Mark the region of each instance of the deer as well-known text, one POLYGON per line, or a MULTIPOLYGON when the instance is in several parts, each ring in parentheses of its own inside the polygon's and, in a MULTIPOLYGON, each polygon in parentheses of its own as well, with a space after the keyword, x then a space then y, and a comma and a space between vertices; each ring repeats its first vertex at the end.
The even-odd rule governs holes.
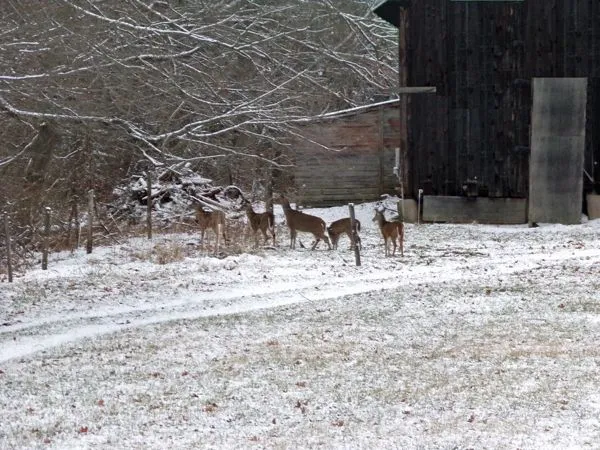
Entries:
POLYGON ((401 222, 390 222, 385 219, 383 206, 378 206, 375 210, 375 214, 373 221, 378 223, 382 235, 384 239, 385 249, 385 256, 394 256, 397 248, 396 240, 398 240, 402 257, 403 256, 404 234, 404 224, 401 222), (391 254, 389 253, 388 240, 390 238, 393 245, 393 250, 391 254))
POLYGON ((311 250, 315 249, 318 243, 323 240, 331 251, 331 247, 329 239, 326 235, 326 224, 321 218, 292 209, 288 200, 281 194, 277 202, 281 204, 286 218, 286 222, 290 232, 290 249, 295 249, 297 231, 312 233, 317 241, 312 245, 311 250))
MULTIPOLYGON (((342 234, 346 234, 350 238, 352 243, 351 234, 352 233, 351 226, 351 218, 348 217, 346 218, 339 219, 331 223, 327 230, 334 250, 337 249, 339 239, 342 234)), ((361 227, 360 221, 354 219, 354 244, 358 245, 359 250, 361 247, 361 241, 358 232, 360 231, 361 227)))
POLYGON ((225 242, 227 239, 225 227, 225 215, 222 211, 218 210, 209 211, 204 209, 201 205, 195 205, 196 213, 196 222, 200 229, 202 246, 204 242, 205 231, 210 228, 215 233, 217 241, 217 249, 220 242, 219 229, 220 225, 223 239, 225 242))
POLYGON ((255 239, 255 247, 258 247, 258 237, 257 233, 260 229, 264 237, 264 243, 266 244, 269 238, 268 239, 267 230, 272 236, 273 245, 276 245, 276 239, 274 215, 272 211, 268 211, 260 213, 255 212, 250 201, 243 198, 243 203, 249 223, 255 239))

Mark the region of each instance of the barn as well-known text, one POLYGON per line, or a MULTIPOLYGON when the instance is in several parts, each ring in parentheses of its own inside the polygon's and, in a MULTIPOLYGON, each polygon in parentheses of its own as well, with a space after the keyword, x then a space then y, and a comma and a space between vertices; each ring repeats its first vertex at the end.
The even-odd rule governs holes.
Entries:
POLYGON ((414 199, 423 192, 423 219, 437 221, 472 221, 510 223, 539 222, 579 223, 582 211, 587 212, 586 197, 596 202, 592 194, 600 191, 600 0, 384 0, 375 6, 374 13, 398 29, 399 86, 431 86, 437 88, 432 95, 401 95, 399 142, 388 146, 401 147, 406 194, 414 199))
POLYGON ((392 170, 395 164, 395 148, 398 147, 400 126, 399 99, 379 101, 365 106, 324 114, 306 123, 301 125, 298 139, 293 144, 296 162, 294 175, 297 192, 297 202, 306 206, 330 206, 343 203, 371 201, 377 199, 384 193, 395 194, 398 181, 392 170))

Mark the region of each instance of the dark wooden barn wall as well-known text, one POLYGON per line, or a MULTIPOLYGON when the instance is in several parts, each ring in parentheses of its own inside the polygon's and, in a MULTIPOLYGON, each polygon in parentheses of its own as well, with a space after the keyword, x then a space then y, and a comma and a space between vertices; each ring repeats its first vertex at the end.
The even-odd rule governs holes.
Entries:
POLYGON ((383 193, 394 193, 397 181, 392 171, 395 161, 395 150, 399 141, 399 111, 397 107, 383 107, 364 112, 303 126, 301 132, 303 139, 298 139, 294 144, 296 167, 294 173, 298 196, 297 201, 303 205, 318 206, 333 205, 351 201, 358 202, 375 200, 383 193))
POLYGON ((584 169, 588 175, 584 179, 584 191, 589 193, 594 190, 600 195, 600 76, 596 76, 588 79, 588 107, 587 112, 588 118, 586 124, 586 150, 584 158, 584 169), (595 184, 590 180, 588 176, 594 178, 595 184))
POLYGON ((429 195, 460 195, 463 181, 477 177, 482 193, 495 197, 527 197, 531 93, 531 79, 535 77, 592 77, 588 107, 588 136, 586 148, 586 170, 600 174, 597 166, 592 166, 592 160, 600 161, 600 137, 594 122, 600 121, 600 92, 600 0, 555 0, 512 2, 453 2, 446 0, 421 0, 409 8, 408 54, 409 74, 408 84, 416 86, 430 85, 437 87, 437 96, 411 96, 409 100, 409 155, 415 183, 409 188, 414 196, 420 187, 429 195))

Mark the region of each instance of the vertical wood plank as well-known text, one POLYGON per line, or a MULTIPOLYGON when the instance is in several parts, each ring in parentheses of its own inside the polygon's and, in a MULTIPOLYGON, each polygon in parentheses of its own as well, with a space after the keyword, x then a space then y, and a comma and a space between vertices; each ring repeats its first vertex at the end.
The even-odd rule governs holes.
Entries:
POLYGON ((47 207, 44 210, 44 228, 42 244, 42 270, 47 270, 48 266, 48 258, 50 231, 50 224, 51 208, 47 207))
POLYGON ((146 217, 147 237, 149 240, 152 239, 152 179, 150 171, 146 172, 147 192, 147 202, 146 217))
POLYGON ((91 255, 93 248, 93 228, 94 206, 94 190, 90 189, 88 192, 88 221, 87 234, 86 253, 91 255))
POLYGON ((8 212, 7 214, 6 210, 3 215, 4 217, 4 221, 5 241, 7 262, 8 282, 12 283, 13 281, 12 258, 11 241, 8 212))

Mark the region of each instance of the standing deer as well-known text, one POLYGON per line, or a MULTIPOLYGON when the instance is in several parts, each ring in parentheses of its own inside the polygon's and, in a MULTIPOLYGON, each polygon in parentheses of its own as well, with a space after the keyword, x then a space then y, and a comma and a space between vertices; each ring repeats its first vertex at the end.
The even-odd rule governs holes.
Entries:
POLYGON ((260 229, 264 237, 264 243, 266 244, 269 238, 268 239, 267 230, 271 234, 273 243, 273 245, 276 245, 276 239, 274 215, 272 211, 268 211, 260 213, 257 213, 253 210, 251 202, 243 199, 246 214, 255 239, 255 247, 258 247, 258 237, 257 233, 260 229))
POLYGON ((331 249, 329 238, 325 235, 326 229, 326 224, 321 218, 298 211, 292 209, 288 200, 282 195, 278 198, 278 203, 281 204, 286 218, 286 222, 290 232, 290 248, 295 249, 297 231, 312 233, 316 240, 311 249, 314 250, 319 242, 322 240, 327 243, 329 249, 331 249))
POLYGON ((196 222, 200 228, 202 245, 204 244, 204 238, 206 229, 211 228, 216 235, 217 243, 217 249, 220 242, 219 229, 219 225, 221 228, 222 235, 225 242, 227 239, 225 227, 225 215, 222 211, 218 210, 209 211, 204 209, 201 205, 195 205, 196 211, 196 222))
MULTIPOLYGON (((339 239, 342 234, 346 234, 350 238, 352 243, 351 234, 352 233, 351 226, 351 219, 348 217, 334 221, 327 229, 331 242, 333 249, 337 249, 339 239)), ((361 227, 360 221, 354 219, 354 242, 360 250, 361 246, 361 241, 358 232, 360 231, 361 227)))
POLYGON ((388 244, 388 239, 391 239, 393 246, 393 250, 391 256, 395 256, 396 246, 397 248, 396 239, 398 239, 402 257, 403 255, 404 231, 404 224, 401 222, 390 222, 385 219, 383 207, 380 206, 375 209, 375 216, 372 220, 377 222, 384 240, 385 246, 385 257, 390 256, 388 244))

